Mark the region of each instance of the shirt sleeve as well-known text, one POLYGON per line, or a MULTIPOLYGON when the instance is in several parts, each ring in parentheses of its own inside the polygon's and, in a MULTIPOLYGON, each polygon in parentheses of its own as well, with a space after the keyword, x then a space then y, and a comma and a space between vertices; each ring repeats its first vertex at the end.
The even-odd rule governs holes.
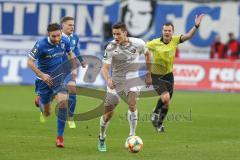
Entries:
POLYGON ((109 43, 106 48, 105 51, 102 62, 107 64, 111 64, 112 62, 112 52, 111 51, 113 48, 114 47, 113 44, 109 43))
POLYGON ((148 41, 146 45, 149 50, 154 50, 154 45, 155 47, 153 39, 152 41, 148 41))
POLYGON ((34 45, 34 46, 30 51, 28 54, 28 57, 32 58, 34 60, 38 59, 41 52, 40 51, 40 47, 38 46, 40 46, 38 42, 34 45))
POLYGON ((65 50, 68 55, 70 54, 71 51, 72 53, 71 44, 70 46, 70 41, 69 40, 65 40, 65 50))
POLYGON ((181 39, 179 38, 183 35, 175 35, 177 36, 173 36, 173 41, 175 45, 179 45, 177 44, 181 43, 181 39))
POLYGON ((140 45, 140 51, 139 49, 140 54, 146 54, 147 50, 146 43, 142 40, 139 41, 140 45))
POLYGON ((74 53, 76 56, 76 57, 80 56, 79 42, 79 40, 77 36, 76 38, 76 42, 74 48, 74 53))

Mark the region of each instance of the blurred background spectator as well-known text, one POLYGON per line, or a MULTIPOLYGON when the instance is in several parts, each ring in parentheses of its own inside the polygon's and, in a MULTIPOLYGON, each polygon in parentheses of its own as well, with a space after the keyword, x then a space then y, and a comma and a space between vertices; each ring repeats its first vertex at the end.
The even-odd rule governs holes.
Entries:
POLYGON ((215 39, 212 45, 211 44, 210 53, 210 58, 213 59, 223 59, 224 57, 224 49, 225 45, 221 42, 221 39, 219 35, 217 35, 216 34, 215 39))
POLYGON ((233 33, 231 32, 228 34, 229 38, 229 39, 225 47, 225 58, 229 59, 234 60, 238 59, 240 55, 240 44, 236 39, 233 33))

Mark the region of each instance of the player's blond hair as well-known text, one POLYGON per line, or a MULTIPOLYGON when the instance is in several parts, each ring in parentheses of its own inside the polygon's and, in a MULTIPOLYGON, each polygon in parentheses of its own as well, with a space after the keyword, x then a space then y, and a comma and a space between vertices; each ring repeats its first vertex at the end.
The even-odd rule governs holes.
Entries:
POLYGON ((61 24, 62 24, 70 20, 74 20, 74 17, 69 16, 65 16, 61 18, 61 24))

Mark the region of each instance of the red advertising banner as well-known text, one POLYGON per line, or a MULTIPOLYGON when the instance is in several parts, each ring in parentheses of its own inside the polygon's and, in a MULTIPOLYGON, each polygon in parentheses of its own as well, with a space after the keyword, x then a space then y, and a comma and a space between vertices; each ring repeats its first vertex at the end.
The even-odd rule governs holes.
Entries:
POLYGON ((184 90, 202 90, 221 91, 236 92, 240 92, 240 62, 238 61, 222 60, 186 60, 176 59, 175 62, 174 69, 175 85, 175 89, 184 90))

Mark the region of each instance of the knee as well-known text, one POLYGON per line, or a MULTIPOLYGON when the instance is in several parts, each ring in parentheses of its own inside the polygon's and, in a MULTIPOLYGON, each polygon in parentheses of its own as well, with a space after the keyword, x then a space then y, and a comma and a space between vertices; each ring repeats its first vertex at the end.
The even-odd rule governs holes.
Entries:
POLYGON ((136 110, 136 100, 134 99, 132 99, 128 101, 129 110, 134 111, 136 110))
POLYGON ((65 101, 60 101, 58 105, 60 109, 61 108, 66 108, 68 106, 68 102, 64 100, 65 101))
POLYGON ((129 106, 129 110, 132 112, 135 112, 137 110, 136 106, 129 106))
POLYGON ((68 92, 71 94, 76 94, 77 90, 76 92, 76 86, 68 86, 68 92))
POLYGON ((46 118, 47 117, 50 115, 50 106, 43 106, 43 114, 46 118))
POLYGON ((167 93, 165 93, 161 95, 161 99, 164 104, 164 105, 168 106, 170 102, 170 98, 171 100, 170 95, 167 91, 167 93))
POLYGON ((43 113, 44 116, 46 117, 50 116, 50 111, 46 110, 44 110, 43 113))
POLYGON ((106 97, 104 104, 105 107, 113 107, 113 108, 119 104, 119 98, 115 96, 108 96, 110 97, 106 97))
POLYGON ((50 116, 50 110, 48 108, 44 108, 46 109, 43 109, 43 115, 46 117, 50 116))
POLYGON ((107 122, 111 120, 109 119, 111 119, 113 115, 113 111, 109 111, 111 112, 106 113, 104 117, 104 121, 107 122))

